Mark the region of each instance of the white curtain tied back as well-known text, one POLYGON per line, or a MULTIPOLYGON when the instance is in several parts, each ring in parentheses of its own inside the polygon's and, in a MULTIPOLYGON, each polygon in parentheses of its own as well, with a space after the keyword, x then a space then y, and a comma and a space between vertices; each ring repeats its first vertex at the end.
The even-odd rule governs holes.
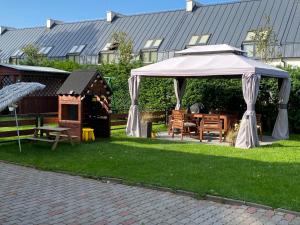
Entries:
POLYGON ((138 76, 132 76, 128 79, 130 98, 131 96, 131 105, 129 111, 126 129, 126 133, 128 136, 141 137, 141 130, 140 117, 140 113, 138 107, 138 95, 139 91, 140 77, 138 76))
POLYGON ((175 109, 178 110, 181 108, 182 104, 182 99, 184 95, 186 84, 186 79, 182 78, 175 78, 174 81, 174 88, 176 99, 176 105, 175 109))
POLYGON ((272 135, 273 138, 278 139, 288 139, 289 137, 288 115, 287 108, 288 108, 287 104, 288 104, 291 87, 291 82, 290 78, 287 78, 283 80, 280 91, 279 96, 279 101, 278 110, 279 110, 277 118, 274 127, 272 135))
POLYGON ((247 111, 250 112, 255 111, 255 104, 247 104, 247 111))
POLYGON ((247 105, 247 110, 244 114, 241 123, 236 142, 236 147, 240 148, 244 148, 246 149, 254 147, 259 146, 259 141, 257 131, 257 125, 256 118, 255 105, 257 98, 259 90, 259 87, 261 76, 257 74, 244 74, 242 78, 243 95, 246 103, 247 105))

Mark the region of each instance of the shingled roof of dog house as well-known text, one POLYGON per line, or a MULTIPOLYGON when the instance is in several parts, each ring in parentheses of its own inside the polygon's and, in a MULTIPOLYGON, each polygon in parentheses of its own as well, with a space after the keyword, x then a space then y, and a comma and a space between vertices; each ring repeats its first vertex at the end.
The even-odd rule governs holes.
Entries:
POLYGON ((100 89, 96 89, 96 90, 100 91, 94 94, 101 95, 109 96, 112 94, 112 90, 101 75, 101 74, 95 71, 76 71, 71 74, 58 91, 57 94, 62 95, 82 95, 86 93, 91 90, 96 82, 99 81, 101 85, 100 84, 100 89))
POLYGON ((81 138, 82 136, 82 128, 86 127, 94 129, 95 137, 110 137, 110 104, 112 92, 111 89, 99 72, 95 71, 74 71, 68 78, 58 91, 59 99, 59 125, 71 128, 72 135, 81 138))
POLYGON ((53 68, 47 67, 32 66, 22 65, 0 64, 0 89, 5 86, 18 82, 37 82, 46 85, 44 89, 36 92, 24 98, 19 104, 19 113, 23 114, 32 113, 36 113, 57 112, 57 95, 56 93, 68 76, 70 72, 53 68))

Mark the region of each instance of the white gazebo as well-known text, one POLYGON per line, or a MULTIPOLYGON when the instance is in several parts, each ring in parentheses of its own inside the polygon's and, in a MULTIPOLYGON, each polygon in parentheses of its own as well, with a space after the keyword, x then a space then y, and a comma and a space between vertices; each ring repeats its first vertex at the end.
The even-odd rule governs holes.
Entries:
POLYGON ((174 78, 174 87, 177 100, 176 108, 179 109, 181 106, 181 101, 184 94, 186 78, 211 78, 222 77, 227 78, 242 77, 242 82, 243 95, 247 106, 247 110, 244 114, 241 124, 236 143, 236 147, 241 148, 251 148, 259 146, 259 142, 257 133, 255 105, 259 90, 259 86, 261 77, 274 77, 283 80, 279 96, 279 111, 272 135, 276 139, 287 139, 289 136, 287 106, 291 85, 289 74, 285 71, 269 65, 257 60, 254 60, 245 56, 243 51, 228 45, 210 45, 206 46, 200 46, 189 48, 185 50, 177 52, 177 56, 160 62, 142 67, 131 71, 131 76, 129 79, 129 88, 131 99, 131 105, 128 118, 126 132, 130 136, 141 137, 141 131, 140 116, 138 106, 138 96, 141 77, 165 77, 174 78))

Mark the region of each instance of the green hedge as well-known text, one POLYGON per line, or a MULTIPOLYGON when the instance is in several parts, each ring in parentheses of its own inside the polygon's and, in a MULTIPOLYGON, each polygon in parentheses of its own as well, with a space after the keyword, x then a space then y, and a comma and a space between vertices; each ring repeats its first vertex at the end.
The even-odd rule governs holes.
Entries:
MULTIPOLYGON (((243 98, 241 84, 241 79, 188 79, 186 90, 183 100, 183 107, 198 102, 203 103, 208 110, 219 111, 236 112, 241 117, 246 109, 246 105, 243 98)), ((140 109, 145 111, 162 110, 175 106, 176 101, 173 88, 173 80, 165 78, 143 78, 141 82, 141 87, 139 97, 139 101, 140 109)), ((100 70, 105 75, 113 78, 112 83, 114 103, 114 109, 117 111, 127 111, 130 105, 130 100, 128 90, 127 80, 130 74, 131 69, 141 66, 140 64, 122 65, 113 64, 100 66, 100 70)), ((256 106, 257 112, 263 115, 263 123, 265 131, 271 131, 275 122, 278 110, 277 110, 279 87, 277 78, 264 78, 261 80, 260 91, 256 106)), ((300 133, 300 68, 286 68, 291 75, 292 81, 292 88, 289 107, 290 123, 291 132, 300 133)))

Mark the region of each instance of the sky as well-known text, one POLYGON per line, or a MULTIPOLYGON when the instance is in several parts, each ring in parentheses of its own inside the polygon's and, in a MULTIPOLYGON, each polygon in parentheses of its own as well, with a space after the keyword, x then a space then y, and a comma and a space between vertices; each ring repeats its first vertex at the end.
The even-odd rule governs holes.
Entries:
MULTIPOLYGON (((0 26, 5 26, 19 28, 38 26, 45 26, 46 22, 48 18, 69 22, 86 20, 103 19, 106 15, 106 11, 110 10, 118 12, 125 15, 129 15, 150 12, 172 10, 185 8, 185 0, 0 0, 1 9, 0 18, 0 26)), ((199 0, 197 1, 206 4, 235 1, 233 0, 199 0)))

